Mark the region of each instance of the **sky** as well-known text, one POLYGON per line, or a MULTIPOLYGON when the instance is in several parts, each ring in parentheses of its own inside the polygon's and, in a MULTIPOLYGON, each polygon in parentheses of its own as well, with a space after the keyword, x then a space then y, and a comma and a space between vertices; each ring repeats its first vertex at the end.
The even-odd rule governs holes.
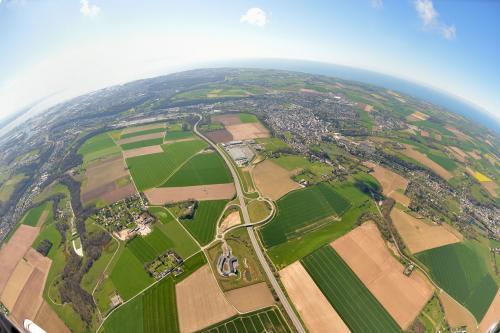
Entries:
POLYGON ((0 119, 27 106, 43 100, 38 106, 44 108, 59 101, 111 85, 195 67, 199 64, 213 61, 256 58, 283 58, 319 61, 367 69, 403 78, 448 92, 480 107, 500 120, 500 1, 480 0, 337 0, 319 1, 305 0, 219 1, 115 0, 0 0, 0 119))

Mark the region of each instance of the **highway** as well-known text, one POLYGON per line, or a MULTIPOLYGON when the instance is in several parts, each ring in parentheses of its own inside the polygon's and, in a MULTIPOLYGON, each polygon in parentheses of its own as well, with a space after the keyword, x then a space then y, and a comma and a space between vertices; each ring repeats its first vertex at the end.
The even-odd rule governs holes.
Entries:
POLYGON ((274 275, 263 253, 255 234, 254 227, 251 223, 244 198, 244 194, 238 176, 237 171, 235 170, 233 165, 224 152, 214 143, 197 130, 198 122, 202 120, 200 115, 200 120, 194 125, 194 132, 212 146, 222 157, 229 168, 233 177, 237 195, 240 205, 245 225, 247 226, 247 230, 254 250, 266 275, 284 308, 292 322, 297 332, 302 333, 306 332, 300 320, 294 311, 274 275))

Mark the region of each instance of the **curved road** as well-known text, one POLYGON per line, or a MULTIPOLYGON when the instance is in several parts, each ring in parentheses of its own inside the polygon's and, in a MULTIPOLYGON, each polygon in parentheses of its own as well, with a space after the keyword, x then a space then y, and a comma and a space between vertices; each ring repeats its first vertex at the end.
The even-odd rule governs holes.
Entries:
POLYGON ((247 226, 247 230, 254 250, 274 290, 297 331, 297 332, 302 333, 306 332, 300 320, 292 308, 281 287, 272 272, 259 244, 254 231, 254 227, 251 223, 246 205, 242 188, 237 173, 232 164, 218 146, 198 131, 197 125, 202 118, 199 114, 200 120, 194 125, 194 132, 206 141, 221 155, 231 172, 235 185, 237 195, 240 205, 245 225, 247 226))

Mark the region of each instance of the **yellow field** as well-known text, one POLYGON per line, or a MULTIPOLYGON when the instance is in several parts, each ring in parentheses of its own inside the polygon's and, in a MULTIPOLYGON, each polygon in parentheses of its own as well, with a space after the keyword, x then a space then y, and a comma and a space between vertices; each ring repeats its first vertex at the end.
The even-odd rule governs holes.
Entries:
POLYGON ((479 182, 491 182, 492 180, 490 178, 483 174, 477 171, 475 171, 473 175, 479 182))

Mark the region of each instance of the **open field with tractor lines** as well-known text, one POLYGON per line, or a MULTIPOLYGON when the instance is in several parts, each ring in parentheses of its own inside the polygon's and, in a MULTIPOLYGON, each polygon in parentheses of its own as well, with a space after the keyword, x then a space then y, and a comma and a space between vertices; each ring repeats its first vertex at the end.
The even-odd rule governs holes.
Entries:
POLYGON ((374 332, 401 332, 399 326, 383 307, 364 285, 349 267, 335 251, 331 246, 324 246, 301 260, 302 263, 319 288, 349 328, 353 333, 374 332))
POLYGON ((181 222, 198 241, 202 245, 206 245, 214 238, 219 217, 220 217, 228 201, 229 200, 214 200, 210 201, 199 201, 193 220, 181 220, 181 222))
POLYGON ((163 184, 160 186, 165 187, 176 187, 202 185, 232 183, 232 178, 227 167, 219 154, 212 152, 207 153, 203 152, 196 155, 190 159, 174 174, 163 184))
POLYGON ((133 157, 126 160, 128 166, 131 174, 139 190, 143 190, 160 185, 179 167, 193 155, 207 146, 206 143, 200 140, 181 142, 162 146, 164 153, 133 157))
POLYGON ((339 217, 348 209, 350 205, 349 201, 335 191, 332 186, 322 183, 317 185, 295 191, 288 194, 282 198, 277 203, 277 214, 270 223, 265 225, 261 230, 262 239, 266 247, 271 247, 287 241, 288 239, 298 237, 310 230, 316 229, 323 224, 324 219, 333 216, 339 217))
POLYGON ((279 311, 275 308, 264 309, 266 310, 257 311, 252 313, 236 316, 225 321, 209 327, 203 330, 199 331, 199 333, 259 333, 263 332, 284 333, 292 332, 291 331, 279 311))
POLYGON ((431 277, 448 293, 472 312, 475 318, 480 321, 486 313, 498 290, 498 285, 491 275, 481 254, 471 241, 467 242, 452 244, 428 250, 417 254, 417 258, 429 268, 431 277))

